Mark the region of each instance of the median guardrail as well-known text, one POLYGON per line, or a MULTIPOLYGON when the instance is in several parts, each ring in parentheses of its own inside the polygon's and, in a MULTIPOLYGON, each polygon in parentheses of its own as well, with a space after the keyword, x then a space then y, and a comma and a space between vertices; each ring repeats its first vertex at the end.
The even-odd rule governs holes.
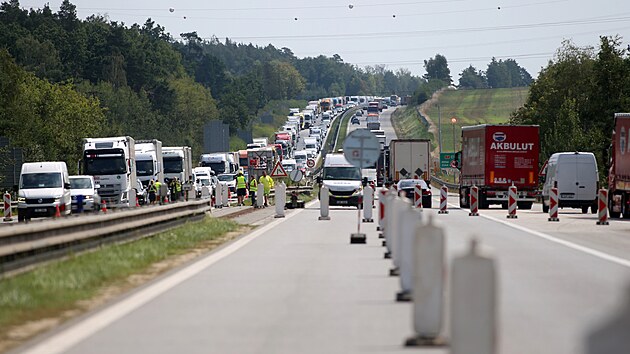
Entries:
POLYGON ((441 186, 447 186, 449 189, 449 191, 454 191, 459 189, 459 184, 458 184, 447 182, 434 176, 431 177, 431 182, 438 184, 441 186))

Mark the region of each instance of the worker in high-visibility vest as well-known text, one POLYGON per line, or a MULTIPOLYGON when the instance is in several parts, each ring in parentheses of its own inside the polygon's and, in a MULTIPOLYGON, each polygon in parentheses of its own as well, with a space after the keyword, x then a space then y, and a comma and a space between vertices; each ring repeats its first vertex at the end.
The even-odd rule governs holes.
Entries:
POLYGON ((272 178, 266 174, 266 171, 263 171, 263 173, 260 179, 259 183, 263 185, 264 189, 264 206, 269 206, 269 197, 271 189, 272 187, 273 189, 274 182, 272 178))
POLYGON ((244 176, 242 171, 239 171, 237 176, 236 179, 236 187, 238 202, 238 206, 242 206, 244 202, 244 199, 247 193, 247 182, 244 176))
POLYGON ((258 183, 255 177, 256 176, 250 176, 249 192, 250 194, 251 199, 251 203, 253 207, 256 207, 256 195, 258 187, 258 183))

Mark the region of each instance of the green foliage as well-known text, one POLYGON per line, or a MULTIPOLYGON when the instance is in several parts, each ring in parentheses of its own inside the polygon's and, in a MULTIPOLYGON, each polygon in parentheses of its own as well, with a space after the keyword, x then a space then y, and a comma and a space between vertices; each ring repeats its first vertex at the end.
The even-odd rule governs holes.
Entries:
POLYGON ((466 88, 475 89, 486 88, 488 85, 487 80, 484 73, 480 69, 479 71, 471 65, 469 67, 463 70, 460 74, 459 84, 459 88, 466 88))
POLYGON ((522 87, 531 84, 532 78, 526 70, 518 65, 514 59, 500 60, 498 61, 493 57, 487 68, 486 75, 487 82, 489 87, 494 88, 522 87))
MULTIPOLYGON (((596 156, 600 166, 606 166, 607 161, 606 150, 610 144, 613 125, 613 113, 630 111, 630 98, 628 91, 630 80, 630 60, 625 49, 621 48, 621 39, 617 37, 600 37, 600 46, 597 52, 591 47, 580 48, 568 41, 564 42, 557 52, 554 59, 541 72, 531 86, 530 95, 525 105, 512 115, 511 122, 517 124, 539 124, 541 131, 541 161, 545 161, 552 153, 563 151, 592 151, 596 156)), ((600 168, 602 181, 607 168, 600 168)))
POLYGON ((452 81, 450 74, 446 57, 440 54, 436 54, 436 56, 424 61, 424 67, 426 71, 424 78, 429 81, 432 80, 439 80, 444 82, 448 85, 450 85, 452 81))
POLYGON ((231 136, 229 141, 230 151, 234 151, 243 150, 247 148, 247 145, 245 141, 237 136, 231 136))

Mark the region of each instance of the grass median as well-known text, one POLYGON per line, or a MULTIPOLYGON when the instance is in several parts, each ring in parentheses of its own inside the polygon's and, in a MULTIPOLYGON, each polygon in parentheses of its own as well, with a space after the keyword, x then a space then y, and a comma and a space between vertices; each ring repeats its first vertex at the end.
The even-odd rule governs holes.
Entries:
POLYGON ((0 280, 0 353, 33 335, 51 328, 67 319, 94 308, 98 303, 102 303, 135 287, 178 265, 183 263, 237 236, 236 231, 246 231, 243 227, 230 220, 207 217, 201 221, 185 224, 181 226, 145 239, 123 244, 107 245, 95 251, 74 256, 68 259, 48 264, 29 272, 0 280))

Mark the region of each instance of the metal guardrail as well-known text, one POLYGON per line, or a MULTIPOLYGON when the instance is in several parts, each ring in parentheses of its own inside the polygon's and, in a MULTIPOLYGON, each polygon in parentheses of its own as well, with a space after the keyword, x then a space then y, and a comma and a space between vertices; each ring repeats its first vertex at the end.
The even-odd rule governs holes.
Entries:
POLYGON ((450 183, 440 179, 434 176, 431 177, 431 182, 441 185, 444 185, 448 187, 450 192, 451 189, 452 190, 458 190, 459 188, 459 184, 450 183))
POLYGON ((34 222, 4 226, 0 231, 0 274, 16 270, 49 260, 63 257, 67 255, 109 243, 137 239, 151 235, 190 220, 199 220, 210 210, 210 199, 175 203, 157 207, 139 208, 122 212, 111 212, 106 214, 86 215, 79 217, 69 217, 51 222, 34 222))

